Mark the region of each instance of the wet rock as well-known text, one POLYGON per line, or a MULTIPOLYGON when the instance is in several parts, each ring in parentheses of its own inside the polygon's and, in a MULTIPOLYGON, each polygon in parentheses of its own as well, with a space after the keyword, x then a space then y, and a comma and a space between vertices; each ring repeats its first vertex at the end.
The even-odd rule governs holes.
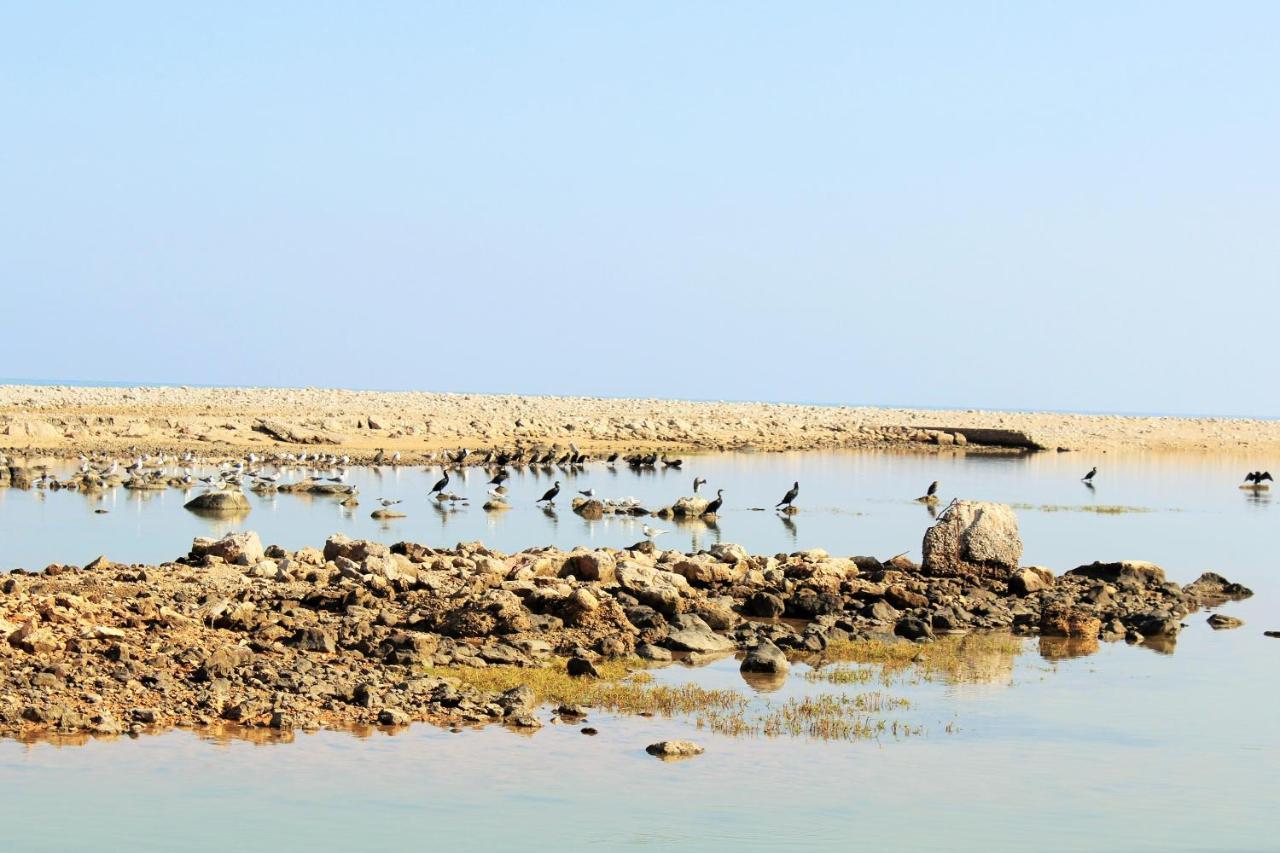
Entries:
POLYGON ((575 497, 571 503, 571 507, 572 511, 584 518, 590 520, 597 520, 603 518, 605 512, 605 508, 603 502, 597 499, 591 498, 575 497))
POLYGON ((740 665, 740 670, 745 672, 778 673, 786 672, 789 668, 789 664, 784 653, 774 644, 766 640, 747 652, 740 665))
POLYGON ((942 516, 939 521, 927 530, 923 542, 923 572, 937 576, 982 577, 1008 578, 1017 568, 1023 552, 1016 515, 1009 505, 987 502, 957 501, 942 516))
POLYGON ((1244 625, 1243 620, 1220 613, 1214 613, 1209 616, 1207 620, 1208 624, 1215 630, 1221 630, 1238 628, 1244 625))
POLYGON ((1184 592, 1202 602, 1209 602, 1233 600, 1239 600, 1253 596, 1252 591, 1240 584, 1232 582, 1220 575, 1212 572, 1205 572, 1198 579, 1185 587, 1184 592))
POLYGON ((388 508, 381 508, 373 511, 370 515, 371 518, 377 520, 386 520, 403 518, 407 517, 405 513, 388 508))
POLYGON ((1082 610, 1054 608, 1045 610, 1042 615, 1040 623, 1041 635, 1065 637, 1097 637, 1101 631, 1102 624, 1100 619, 1082 610))
POLYGON ((237 514, 248 513, 252 508, 247 496, 235 489, 203 493, 193 498, 184 505, 186 509, 212 513, 237 514))
POLYGON ((689 740, 668 740, 648 745, 645 751, 650 754, 665 759, 687 758, 703 754, 706 750, 701 746, 689 740))

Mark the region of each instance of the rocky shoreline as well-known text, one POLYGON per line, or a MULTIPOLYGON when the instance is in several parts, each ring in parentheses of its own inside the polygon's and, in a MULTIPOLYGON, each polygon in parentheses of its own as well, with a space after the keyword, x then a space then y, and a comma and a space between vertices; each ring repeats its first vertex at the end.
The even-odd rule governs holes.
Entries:
POLYGON ((1063 654, 1088 654, 1101 641, 1125 640, 1167 647, 1175 641, 1184 617, 1198 609, 1252 593, 1210 572, 1182 587, 1149 562, 1096 563, 1063 573, 1019 565, 1022 548, 1013 511, 1004 505, 962 502, 950 506, 925 536, 922 565, 902 558, 836 557, 819 550, 754 556, 729 543, 695 554, 660 550, 647 540, 627 549, 535 549, 505 555, 475 543, 442 550, 406 541, 388 545, 334 535, 320 548, 265 548, 253 532, 195 541, 189 554, 162 566, 120 565, 102 557, 83 567, 52 565, 37 573, 13 572, 0 582, 0 736, 28 737, 62 733, 109 734, 224 724, 282 730, 410 723, 539 725, 532 691, 516 688, 497 695, 475 691, 430 671, 443 667, 554 667, 587 677, 605 661, 637 657, 651 662, 741 653, 744 671, 785 673, 789 658, 820 656, 831 644, 872 637, 924 643, 949 632, 994 631, 1059 638, 1063 654))
POLYGON ((348 455, 354 464, 370 461, 378 450, 401 453, 406 463, 422 463, 433 450, 574 444, 588 452, 649 452, 773 451, 851 448, 892 448, 954 452, 1042 450, 1157 450, 1261 453, 1280 450, 1280 422, 1255 419, 1144 417, 962 410, 937 410, 746 403, 298 389, 36 386, 0 386, 0 449, 13 455, 36 451, 53 456, 100 453, 192 453, 228 456, 266 449, 309 450, 348 455))

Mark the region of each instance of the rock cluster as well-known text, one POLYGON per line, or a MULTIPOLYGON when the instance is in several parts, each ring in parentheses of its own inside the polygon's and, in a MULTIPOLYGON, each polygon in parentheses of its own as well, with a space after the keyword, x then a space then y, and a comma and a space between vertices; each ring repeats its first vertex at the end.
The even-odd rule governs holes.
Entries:
MULTIPOLYGON (((790 554, 752 555, 732 543, 694 554, 660 550, 649 541, 624 549, 534 549, 506 555, 474 542, 443 550, 407 541, 392 545, 334 535, 320 547, 285 551, 248 532, 194 541, 189 555, 159 566, 118 565, 102 557, 83 567, 53 565, 38 574, 14 572, 0 583, 0 733, 15 735, 39 731, 110 733, 168 725, 203 726, 219 723, 284 728, 362 724, 400 725, 409 721, 531 723, 531 696, 480 694, 430 673, 429 667, 566 664, 574 675, 594 675, 593 660, 635 654, 655 661, 744 652, 743 670, 766 677, 786 672, 788 655, 820 653, 831 643, 874 634, 924 642, 943 632, 1002 630, 1073 638, 1171 642, 1187 613, 1249 592, 1212 573, 1183 588, 1147 562, 1094 563, 1056 577, 1043 568, 936 576, 903 558, 837 557, 815 548, 790 554)), ((970 537, 967 554, 981 553, 970 537)))

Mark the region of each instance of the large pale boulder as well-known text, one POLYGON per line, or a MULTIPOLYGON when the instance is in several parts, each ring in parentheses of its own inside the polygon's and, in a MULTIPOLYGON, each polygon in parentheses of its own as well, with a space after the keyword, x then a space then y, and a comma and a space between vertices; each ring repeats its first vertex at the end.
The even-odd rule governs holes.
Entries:
POLYGON ((958 501, 926 532, 923 542, 923 572, 934 575, 968 577, 985 576, 1007 578, 1017 569, 1023 550, 1016 515, 1008 505, 990 502, 958 501))
POLYGON ((264 559, 264 549, 258 534, 252 531, 241 533, 229 533, 217 540, 204 537, 194 538, 190 556, 197 558, 208 556, 219 557, 229 563, 241 565, 254 565, 264 559))
POLYGON ((242 514, 250 511, 251 505, 248 499, 242 492, 234 489, 208 492, 197 496, 184 505, 186 509, 214 513, 242 514))

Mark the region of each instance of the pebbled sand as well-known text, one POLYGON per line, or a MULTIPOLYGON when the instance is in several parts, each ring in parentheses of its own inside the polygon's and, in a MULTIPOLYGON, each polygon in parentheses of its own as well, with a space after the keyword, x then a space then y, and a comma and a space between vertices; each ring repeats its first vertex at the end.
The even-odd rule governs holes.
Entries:
POLYGON ((704 451, 741 449, 772 450, 874 447, 934 448, 952 446, 954 431, 1010 430, 1049 450, 1250 452, 1262 457, 1280 451, 1280 421, 1219 418, 1136 417, 962 410, 946 411, 741 403, 302 389, 0 386, 0 448, 64 453, 123 450, 131 447, 216 453, 245 448, 282 448, 291 446, 253 428, 265 420, 293 430, 316 449, 343 450, 359 460, 380 448, 403 451, 406 460, 443 448, 575 443, 583 451, 629 450, 704 451))

